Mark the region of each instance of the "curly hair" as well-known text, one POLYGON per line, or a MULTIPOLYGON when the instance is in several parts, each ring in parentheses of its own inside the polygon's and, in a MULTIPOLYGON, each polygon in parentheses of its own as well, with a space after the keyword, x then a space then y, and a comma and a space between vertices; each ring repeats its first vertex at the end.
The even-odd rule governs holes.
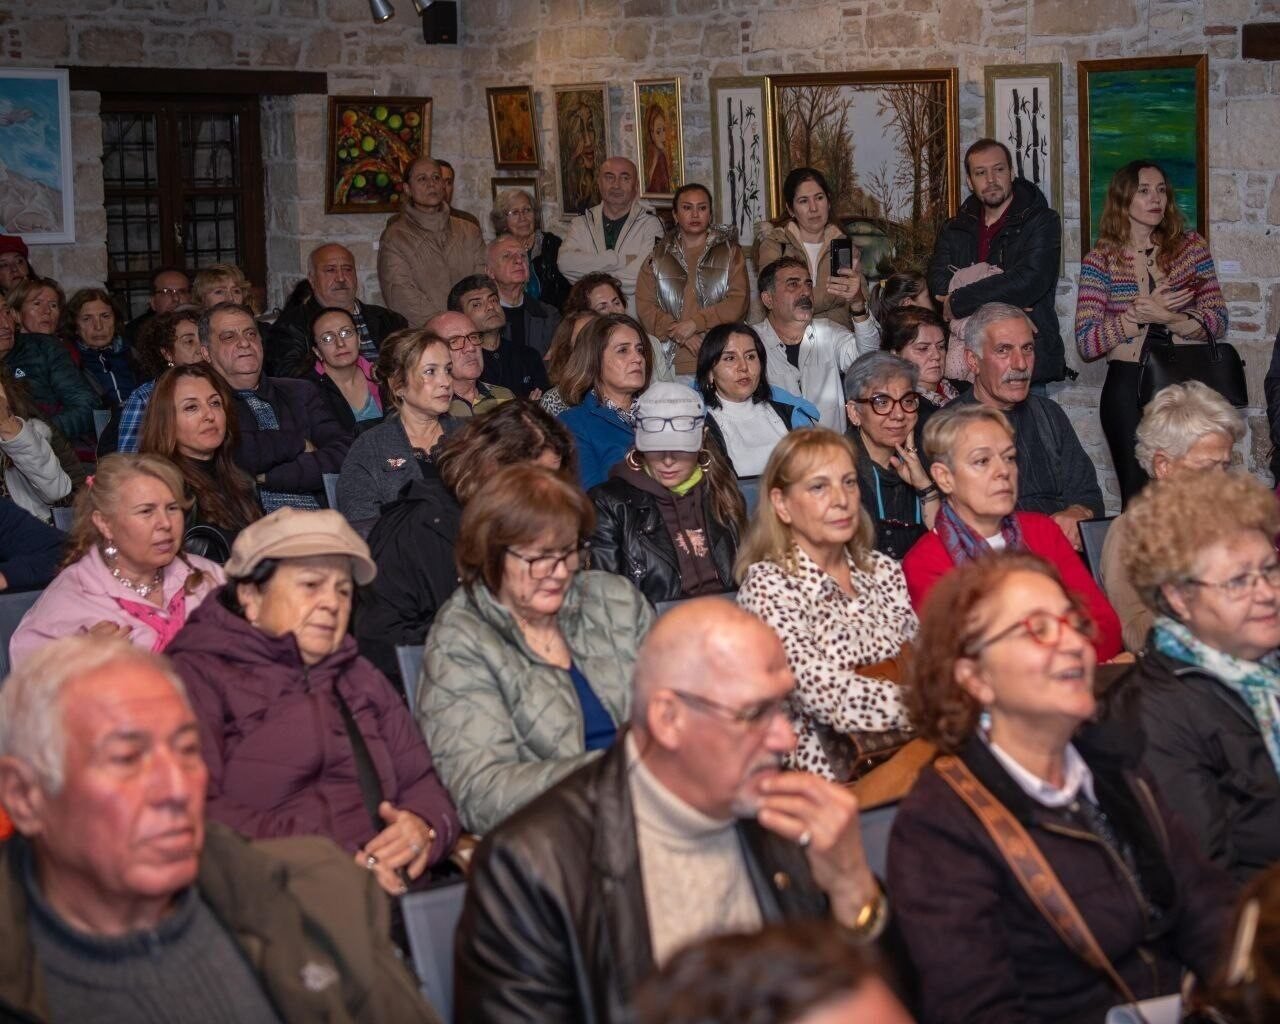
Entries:
POLYGON ((1150 476, 1154 475, 1154 458, 1159 451, 1174 460, 1183 458, 1197 441, 1206 436, 1218 433, 1229 437, 1233 446, 1246 434, 1244 416, 1215 391, 1197 380, 1164 387, 1146 406, 1136 432, 1135 456, 1142 469, 1150 476))
POLYGON ((113 334, 118 335, 125 321, 121 306, 109 292, 102 288, 92 287, 79 289, 62 308, 60 323, 60 336, 73 345, 79 338, 78 318, 84 306, 93 301, 99 301, 108 306, 112 313, 114 322, 113 334))
POLYGON ((1161 592, 1164 587, 1185 582, 1193 573, 1193 565, 1205 549, 1255 529, 1271 540, 1280 530, 1280 504, 1271 490, 1249 474, 1212 468, 1203 472, 1181 473, 1149 483, 1125 511, 1125 537, 1121 555, 1123 567, 1143 603, 1157 613, 1168 614, 1169 610, 1161 592))
POLYGON ((1163 270, 1167 270, 1186 230, 1186 221, 1178 206, 1173 183, 1161 165, 1145 158, 1132 161, 1118 169, 1109 183, 1098 227, 1098 248, 1121 252, 1129 243, 1129 208, 1139 188, 1141 170, 1153 169, 1160 173, 1166 187, 1167 205, 1161 221, 1151 232, 1151 240, 1157 247, 1157 265, 1163 270))
POLYGON ((571 288, 565 300, 562 310, 562 317, 566 318, 584 311, 594 311, 589 303, 589 296, 597 287, 608 286, 613 289, 619 301, 625 309, 626 298, 622 283, 614 276, 605 272, 593 272, 583 276, 571 288))
POLYGON ((1042 557, 1022 552, 1000 552, 951 569, 937 584, 926 599, 920 615, 920 628, 907 668, 902 698, 912 724, 921 737, 931 741, 945 752, 956 752, 975 731, 982 706, 956 681, 956 663, 965 656, 980 633, 987 609, 999 600, 1002 584, 1015 572, 1030 572, 1046 576, 1059 585, 1077 610, 1088 614, 1079 597, 1066 590, 1057 569, 1042 557))
POLYGON ((171 364, 170 357, 176 344, 176 333, 178 325, 185 322, 190 322, 198 326, 202 310, 193 306, 183 306, 171 311, 149 317, 138 330, 131 353, 141 380, 156 380, 171 364))
POLYGON ((546 452, 554 452, 560 459, 559 476, 571 483, 577 480, 576 458, 572 436, 563 424, 534 403, 521 399, 501 403, 497 408, 468 420, 462 428, 442 441, 437 452, 436 461, 442 481, 461 505, 465 505, 478 488, 499 469, 508 465, 532 463, 546 452))

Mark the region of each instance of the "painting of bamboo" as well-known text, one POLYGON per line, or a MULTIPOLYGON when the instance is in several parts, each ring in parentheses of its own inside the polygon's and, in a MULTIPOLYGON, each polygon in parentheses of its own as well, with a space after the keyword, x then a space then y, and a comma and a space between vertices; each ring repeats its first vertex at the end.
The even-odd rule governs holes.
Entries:
POLYGON ((748 247, 753 244, 757 225, 766 219, 769 207, 768 192, 771 175, 767 137, 767 79, 758 77, 717 79, 711 81, 714 184, 717 222, 736 232, 739 243, 748 247))
POLYGON ((1038 187, 1054 210, 1062 210, 1062 155, 1061 66, 1056 64, 988 66, 985 70, 986 94, 986 134, 1008 146, 1013 159, 1013 173, 1038 187))

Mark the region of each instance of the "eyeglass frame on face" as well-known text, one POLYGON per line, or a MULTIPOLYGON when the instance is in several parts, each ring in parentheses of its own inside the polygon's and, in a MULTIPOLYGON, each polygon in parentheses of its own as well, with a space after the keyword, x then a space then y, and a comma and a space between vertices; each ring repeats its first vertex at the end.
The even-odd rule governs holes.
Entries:
POLYGON ((1065 613, 1057 614, 1044 610, 1037 610, 1013 623, 993 636, 966 644, 963 655, 972 658, 996 643, 1015 635, 1018 630, 1025 630, 1027 636, 1040 647, 1053 647, 1061 641, 1063 627, 1068 627, 1087 640, 1092 640, 1097 628, 1087 613, 1074 607, 1065 613), (1038 618, 1047 624, 1051 621, 1054 625, 1052 635, 1038 636, 1030 623, 1038 618))
POLYGON ((718 701, 685 691, 669 687, 669 692, 691 707, 737 725, 742 725, 751 730, 769 724, 779 715, 785 715, 788 702, 792 693, 779 697, 761 701, 739 708, 735 708, 718 701))
POLYGON ((558 555, 545 554, 531 557, 522 554, 510 547, 506 547, 506 553, 524 562, 528 567, 530 578, 536 581, 550 578, 562 562, 571 574, 581 568, 589 555, 591 546, 588 541, 582 540, 574 547, 558 555), (545 571, 540 573, 534 566, 539 563, 551 563, 545 571), (578 562, 575 566, 568 563, 574 559, 578 562))
POLYGON ((317 343, 325 347, 330 347, 336 344, 339 339, 345 340, 349 340, 354 337, 358 337, 358 329, 354 327, 345 327, 335 332, 331 330, 322 334, 316 339, 317 343))
POLYGON ((637 430, 647 433, 660 433, 669 425, 674 431, 686 431, 695 429, 705 423, 707 417, 703 414, 694 416, 685 415, 669 417, 649 416, 637 416, 636 421, 637 430), (645 425, 656 423, 662 424, 655 428, 645 425), (686 424, 681 427, 680 422, 684 422, 686 424))
POLYGON ((1233 602, 1243 601, 1253 593, 1259 580, 1263 580, 1273 592, 1280 592, 1280 562, 1275 562, 1260 570, 1254 570, 1238 574, 1227 580, 1219 582, 1207 581, 1191 577, 1185 578, 1182 583, 1209 589, 1220 590, 1227 600, 1233 602), (1239 589, 1233 593, 1232 587, 1239 589))
POLYGON ((481 347, 483 340, 483 333, 476 331, 463 334, 455 335, 444 338, 450 351, 463 351, 469 344, 473 347, 481 347))
POLYGON ((913 390, 907 392, 899 398, 895 398, 883 392, 878 392, 867 398, 856 398, 851 400, 855 403, 869 405, 874 413, 882 417, 890 415, 896 406, 900 406, 905 414, 910 414, 918 411, 922 400, 919 393, 913 390), (882 404, 886 402, 889 404, 883 409, 877 408, 877 402, 882 404), (909 400, 915 403, 913 408, 908 408, 906 404, 909 400))

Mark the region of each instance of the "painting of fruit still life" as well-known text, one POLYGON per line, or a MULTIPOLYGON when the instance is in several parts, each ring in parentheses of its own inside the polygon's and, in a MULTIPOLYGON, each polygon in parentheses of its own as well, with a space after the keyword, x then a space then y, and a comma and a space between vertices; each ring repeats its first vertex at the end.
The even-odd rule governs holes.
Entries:
POLYGON ((413 160, 430 152, 431 118, 431 99, 419 97, 329 97, 329 106, 325 212, 330 213, 387 213, 398 209, 404 176, 413 160))

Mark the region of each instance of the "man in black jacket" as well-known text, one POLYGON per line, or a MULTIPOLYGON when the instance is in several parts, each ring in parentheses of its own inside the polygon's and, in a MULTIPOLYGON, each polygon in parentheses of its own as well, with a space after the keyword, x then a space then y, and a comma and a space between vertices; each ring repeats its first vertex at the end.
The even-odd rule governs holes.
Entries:
POLYGON ((986 137, 975 142, 964 155, 966 175, 972 194, 940 231, 927 275, 929 291, 943 301, 946 319, 967 317, 988 302, 1003 302, 1028 310, 1036 331, 1035 385, 1064 379, 1067 370, 1055 305, 1055 295, 1061 262, 1061 219, 1034 184, 1013 176, 1011 154, 1001 142, 986 137), (1001 272, 951 291, 951 278, 956 271, 981 262, 999 268, 1001 272))
POLYGON ((249 308, 233 303, 221 303, 203 312, 198 327, 200 340, 214 368, 235 392, 239 438, 235 461, 259 482, 261 507, 268 513, 285 506, 309 510, 327 507, 323 476, 338 473, 353 437, 335 419, 319 389, 308 381, 271 377, 263 373, 263 347, 256 323, 249 308))
POLYGON ((315 365, 309 323, 320 309, 330 307, 345 309, 351 313, 360 337, 360 355, 375 363, 381 343, 386 336, 408 325, 404 317, 388 308, 358 301, 358 277, 353 255, 346 247, 336 243, 326 243, 313 250, 309 258, 308 281, 311 287, 311 297, 283 312, 267 332, 265 343, 266 368, 268 375, 282 377, 301 377, 315 365))
POLYGON ((705 598, 686 603, 658 620, 637 657, 632 727, 604 756, 576 772, 490 833, 477 852, 455 946, 456 1018, 476 1024, 553 1020, 560 1024, 620 1023, 639 981, 683 944, 710 934, 758 929, 765 922, 830 916, 869 943, 881 934, 886 918, 885 901, 863 853, 856 802, 845 789, 808 773, 778 770, 796 740, 785 710, 795 682, 779 639, 767 625, 723 599, 705 598))
POLYGON ((549 385, 545 365, 537 351, 512 337, 507 329, 507 320, 500 302, 497 284, 487 275, 470 275, 457 282, 449 292, 447 303, 449 311, 466 313, 482 336, 483 376, 487 383, 504 387, 519 397, 536 400, 549 385))

